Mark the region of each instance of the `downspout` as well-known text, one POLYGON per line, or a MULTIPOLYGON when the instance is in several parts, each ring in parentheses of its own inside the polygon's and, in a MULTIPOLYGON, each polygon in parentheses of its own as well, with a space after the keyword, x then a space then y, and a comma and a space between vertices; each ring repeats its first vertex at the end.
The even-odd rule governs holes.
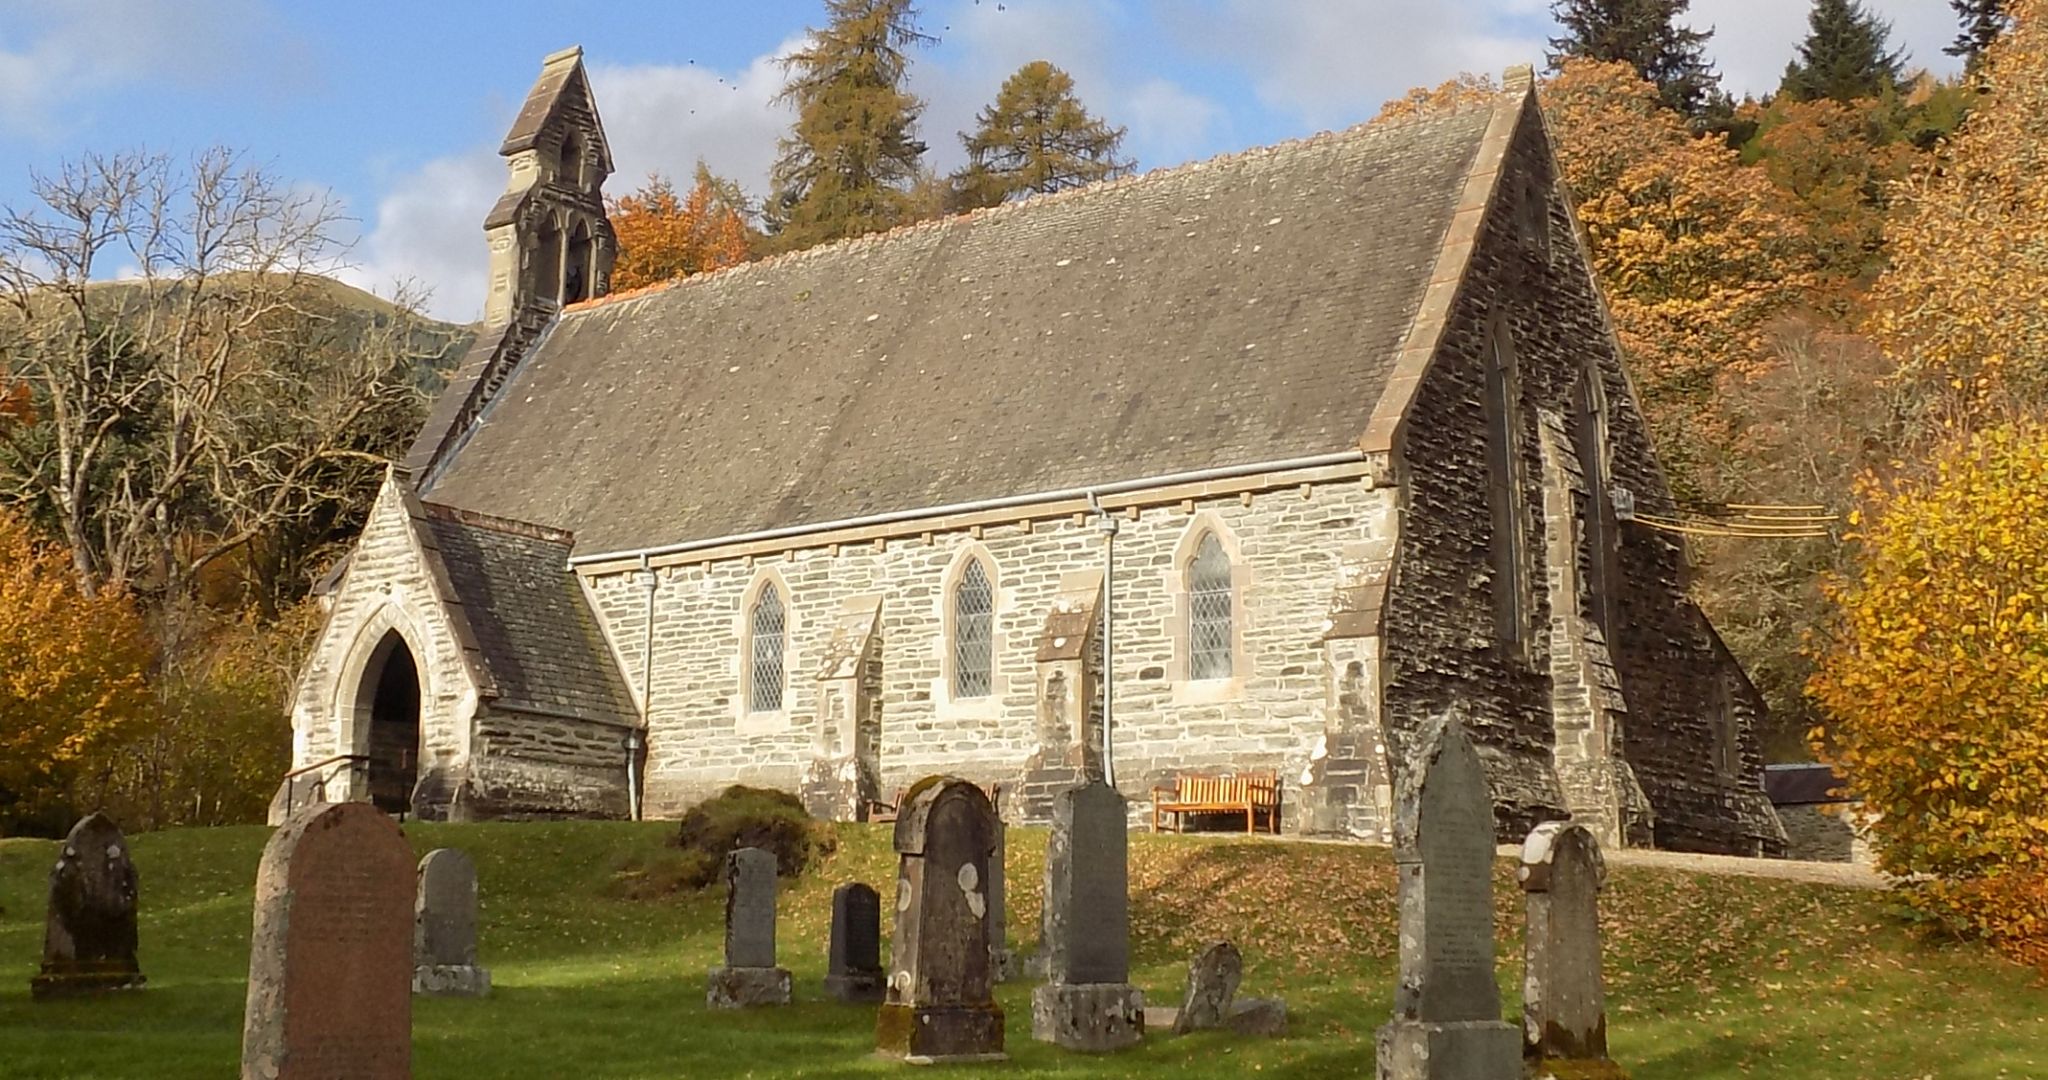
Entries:
POLYGON ((654 656, 654 633, 655 605, 659 576, 651 567, 649 555, 642 554, 640 576, 646 591, 645 623, 641 685, 642 722, 639 728, 629 732, 626 740, 627 770, 631 820, 638 821, 642 816, 642 803, 639 773, 639 757, 644 745, 644 734, 651 721, 651 678, 654 656))
POLYGON ((1113 758, 1113 715, 1114 687, 1113 608, 1114 541, 1119 529, 1116 518, 1102 507, 1095 492, 1091 489, 1086 494, 1089 505, 1098 514, 1098 528, 1105 538, 1101 631, 1103 655, 1102 671, 1103 705, 1101 740, 1104 783, 1113 789, 1116 785, 1113 758))

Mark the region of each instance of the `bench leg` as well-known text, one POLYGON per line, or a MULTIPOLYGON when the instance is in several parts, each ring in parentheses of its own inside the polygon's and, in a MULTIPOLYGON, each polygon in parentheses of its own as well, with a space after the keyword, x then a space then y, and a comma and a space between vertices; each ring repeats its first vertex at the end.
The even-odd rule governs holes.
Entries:
POLYGON ((1246 807, 1245 820, 1245 831, 1247 835, 1254 833, 1254 825, 1256 813, 1255 809, 1249 805, 1246 807))

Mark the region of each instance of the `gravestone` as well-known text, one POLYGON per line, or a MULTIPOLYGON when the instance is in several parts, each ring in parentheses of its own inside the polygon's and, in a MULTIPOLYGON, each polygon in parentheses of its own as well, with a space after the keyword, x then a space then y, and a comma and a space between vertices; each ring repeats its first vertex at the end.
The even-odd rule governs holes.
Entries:
POLYGON ((411 934, 415 868, 410 846, 392 818, 365 801, 312 805, 293 814, 272 836, 262 858, 257 879, 242 1059, 243 1080, 404 1080, 411 1075, 411 934))
POLYGON ((1539 824, 1524 843, 1517 875, 1526 897, 1524 1008, 1524 1056, 1536 1076, 1566 1070, 1573 1076, 1619 1077, 1623 1075, 1608 1059, 1598 895, 1604 884, 1604 864, 1595 835, 1584 826, 1565 822, 1539 824), (1569 1070, 1552 1068, 1558 1062, 1571 1062, 1569 1070))
POLYGON ((996 847, 996 815, 987 797, 977 785, 954 777, 928 777, 910 788, 895 824, 894 847, 899 854, 894 940, 887 995, 877 1017, 877 1051, 915 1063, 1003 1059, 1004 1014, 992 997, 993 980, 987 889, 990 861, 996 847))
POLYGON ((879 923, 880 919, 880 900, 875 890, 866 884, 857 882, 840 885, 834 892, 828 959, 828 972, 824 981, 827 994, 843 1002, 880 1002, 884 992, 884 977, 880 961, 879 923))
POLYGON ((1033 1037, 1068 1049, 1095 1052, 1118 1049, 1140 1042, 1144 1031, 1144 993, 1129 983, 1127 831, 1128 814, 1124 798, 1110 786, 1096 782, 1062 791, 1056 798, 1047 856, 1045 894, 1049 981, 1035 989, 1033 997, 1033 1037))
POLYGON ((776 966, 776 890, 777 858, 772 852, 757 848, 743 848, 727 854, 723 874, 727 889, 725 928, 725 965, 711 969, 707 985, 707 1004, 718 1009, 787 1004, 791 1001, 791 976, 787 970, 776 966))
POLYGON ((1494 970, 1494 931, 1491 892, 1494 850, 1493 804, 1485 768, 1460 721, 1453 715, 1435 718, 1424 727, 1398 776, 1395 837, 1399 918, 1399 971, 1393 1019, 1377 1034, 1378 1073, 1381 1080, 1510 1080, 1520 1075, 1521 1061, 1514 1027, 1502 1022, 1494 970))
POLYGON ((455 849, 438 849, 427 854, 419 863, 415 921, 415 950, 414 993, 441 996, 485 996, 490 990, 490 972, 477 964, 478 885, 474 863, 465 852, 455 849))
POLYGON ((49 878, 44 952, 40 972, 30 980, 33 998, 42 999, 140 987, 146 982, 137 962, 137 925, 138 877, 125 839, 115 822, 96 812, 78 821, 65 839, 49 878))
POLYGON ((996 845, 989 864, 989 876, 987 887, 992 976, 997 983, 1008 981, 1012 977, 1013 957, 1007 943, 1006 888, 1007 827, 1001 819, 999 806, 995 825, 996 845))
POLYGON ((1231 942, 1212 943, 1191 962, 1183 1004, 1175 1018, 1173 1030, 1175 1034, 1221 1027, 1233 1004, 1242 977, 1242 960, 1240 952, 1231 942))

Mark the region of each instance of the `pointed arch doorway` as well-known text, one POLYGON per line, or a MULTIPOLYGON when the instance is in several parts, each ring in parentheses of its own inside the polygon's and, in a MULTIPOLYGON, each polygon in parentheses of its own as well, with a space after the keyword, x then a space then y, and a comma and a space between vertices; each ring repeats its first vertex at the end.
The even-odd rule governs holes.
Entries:
POLYGON ((418 774, 421 707, 421 689, 415 655, 395 628, 386 632, 376 645, 364 667, 356 698, 357 722, 368 731, 358 746, 369 757, 367 773, 370 800, 381 810, 396 814, 409 814, 418 774))

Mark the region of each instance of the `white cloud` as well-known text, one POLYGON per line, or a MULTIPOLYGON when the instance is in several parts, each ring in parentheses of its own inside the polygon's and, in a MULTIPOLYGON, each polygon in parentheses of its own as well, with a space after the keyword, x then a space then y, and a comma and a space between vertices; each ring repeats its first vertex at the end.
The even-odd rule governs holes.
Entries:
POLYGON ((1434 86, 1463 71, 1497 76, 1510 65, 1542 63, 1545 45, 1542 33, 1532 32, 1529 0, 1457 0, 1223 0, 1201 18, 1183 20, 1175 29, 1195 47, 1245 69, 1261 102, 1314 127, 1340 128, 1369 119, 1385 101, 1418 86, 1434 86))
POLYGON ((14 0, 0 5, 0 130, 40 136, 58 133, 72 122, 69 114, 83 98, 149 79, 187 85, 209 85, 227 81, 260 83, 266 93, 279 93, 316 76, 308 47, 288 34, 261 0, 221 0, 200 4, 177 4, 148 0, 14 0))
POLYGON ((347 282, 389 298, 400 284, 428 289, 426 309, 437 318, 464 323, 481 317, 488 267, 481 222, 506 184, 505 168, 494 147, 436 159, 397 179, 378 202, 367 230, 351 253, 351 264, 337 275, 347 282))
MULTIPOLYGON (((1738 96, 1767 94, 1777 89, 1785 68, 1808 31, 1809 5, 1785 0, 1693 0, 1691 25, 1715 29, 1707 50, 1723 76, 1725 89, 1738 96)), ((1865 0, 1865 6, 1893 23, 1892 43, 1910 51, 1909 67, 1925 67, 1944 75, 1960 69, 1959 61, 1941 52, 1954 38, 1958 27, 1952 10, 1937 0, 1865 0)))

